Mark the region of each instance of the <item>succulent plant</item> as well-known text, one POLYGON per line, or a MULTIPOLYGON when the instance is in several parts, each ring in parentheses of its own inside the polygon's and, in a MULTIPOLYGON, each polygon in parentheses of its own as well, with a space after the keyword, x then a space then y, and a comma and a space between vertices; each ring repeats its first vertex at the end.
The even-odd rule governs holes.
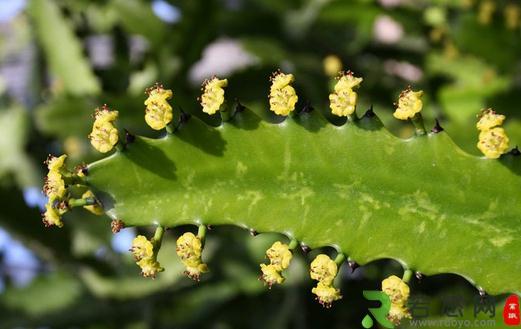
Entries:
POLYGON ((481 132, 478 145, 486 157, 472 156, 462 151, 437 123, 430 133, 425 130, 421 114, 423 92, 406 89, 398 99, 395 117, 415 124, 416 136, 403 140, 388 132, 371 108, 358 118, 356 111, 357 89, 363 80, 348 72, 342 73, 330 98, 332 113, 345 119, 342 123, 328 121, 321 113, 308 107, 296 112, 297 94, 292 85, 293 75, 278 72, 273 75, 269 101, 271 112, 256 113, 237 102, 231 107, 224 104, 224 91, 227 81, 214 78, 205 83, 201 103, 207 113, 220 113, 222 120, 218 126, 209 126, 198 118, 173 109, 168 100, 176 95, 159 84, 148 90, 145 114, 146 122, 154 129, 167 131, 163 138, 153 139, 134 135, 121 129, 115 135, 117 113, 104 106, 97 111, 91 138, 92 145, 102 153, 116 151, 103 159, 69 171, 65 169, 64 156, 49 160, 50 172, 46 190, 50 197, 44 222, 62 226, 61 215, 74 206, 82 206, 93 212, 103 211, 112 221, 114 232, 125 226, 153 226, 157 228, 155 236, 150 240, 143 236, 136 237, 132 251, 145 276, 154 276, 163 269, 156 260, 165 228, 189 224, 198 225, 198 234, 186 233, 178 239, 177 250, 189 276, 196 279, 208 269, 202 259, 207 225, 235 225, 257 232, 279 232, 288 236, 288 243, 278 241, 266 252, 270 263, 261 265, 263 279, 269 286, 284 282, 283 274, 299 244, 305 249, 333 246, 338 254, 334 260, 323 254, 313 260, 310 277, 319 282, 313 291, 321 303, 327 306, 342 296, 333 284, 339 265, 346 261, 362 265, 380 258, 391 258, 399 261, 404 269, 403 279, 393 277, 383 284, 383 291, 391 289, 389 296, 396 299, 393 322, 408 316, 405 304, 409 290, 407 283, 414 271, 425 274, 456 273, 466 278, 481 290, 491 293, 521 292, 521 276, 512 274, 521 272, 519 219, 521 215, 521 160, 517 148, 507 151, 509 141, 501 125, 505 118, 489 110, 482 112, 477 126, 481 132))

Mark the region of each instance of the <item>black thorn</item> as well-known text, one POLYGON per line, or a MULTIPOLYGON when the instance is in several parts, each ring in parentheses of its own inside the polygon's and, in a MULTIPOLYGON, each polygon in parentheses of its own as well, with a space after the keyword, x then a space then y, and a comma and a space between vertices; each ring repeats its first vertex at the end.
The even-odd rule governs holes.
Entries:
POLYGON ((124 129, 125 133, 125 136, 126 144, 130 144, 134 142, 135 140, 135 136, 132 134, 126 129, 124 129))
POLYGON ((306 254, 310 252, 311 250, 311 249, 308 245, 304 244, 301 244, 301 250, 306 254))
POLYGON ((348 263, 347 261, 349 268, 350 266, 351 272, 352 274, 359 266, 360 265, 356 263, 356 262, 352 260, 348 260, 348 263))
POLYGON ((190 114, 185 112, 181 109, 180 120, 180 124, 185 123, 191 118, 191 115, 190 114))
POLYGON ((424 276, 421 272, 417 271, 415 274, 416 277, 418 281, 421 281, 424 277, 424 276))
POLYGON ((438 119, 435 119, 435 124, 431 131, 433 133, 439 133, 443 131, 444 130, 441 126, 438 119))
POLYGON ((242 104, 238 98, 235 99, 236 102, 235 113, 239 113, 244 111, 245 110, 245 106, 243 105, 242 104))
POLYGON ((309 113, 313 111, 314 109, 309 101, 306 102, 306 103, 298 113, 299 114, 309 113))
POLYGON ((250 229, 250 235, 254 237, 258 235, 258 232, 254 229, 250 229))
POLYGON ((521 155, 521 153, 518 147, 519 146, 515 146, 510 152, 510 154, 514 156, 518 156, 521 155))
POLYGON ((365 112, 364 117, 367 118, 372 118, 376 116, 376 115, 373 109, 373 105, 371 104, 370 108, 365 112))

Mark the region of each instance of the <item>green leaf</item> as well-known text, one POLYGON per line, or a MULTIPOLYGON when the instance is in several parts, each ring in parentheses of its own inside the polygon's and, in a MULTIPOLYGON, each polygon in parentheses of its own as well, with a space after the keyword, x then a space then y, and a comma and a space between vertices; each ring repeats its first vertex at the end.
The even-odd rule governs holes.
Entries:
POLYGON ((186 224, 236 225, 262 232, 278 232, 287 234, 312 247, 334 246, 359 263, 364 264, 376 259, 392 258, 413 269, 429 275, 440 273, 458 273, 491 293, 521 290, 521 277, 510 275, 521 271, 521 260, 517 256, 521 240, 519 224, 521 197, 521 164, 519 156, 505 155, 499 161, 471 156, 460 150, 444 132, 405 140, 398 139, 387 131, 376 117, 365 117, 356 124, 336 126, 329 123, 315 111, 309 114, 296 115, 279 124, 267 123, 248 110, 235 114, 233 120, 215 128, 207 126, 194 117, 173 134, 161 139, 138 138, 124 150, 90 165, 87 181, 102 201, 110 218, 122 219, 127 225, 162 225, 170 227, 186 224))
POLYGON ((76 95, 95 94, 100 91, 100 86, 98 81, 91 68, 89 63, 83 54, 82 46, 79 40, 75 35, 71 26, 64 16, 60 13, 60 9, 54 1, 42 0, 32 0, 28 8, 28 12, 34 23, 37 36, 51 70, 57 79, 57 85, 63 88, 64 92, 76 95))
POLYGON ((29 118, 25 110, 19 106, 14 106, 0 112, 0 130, 4 136, 0 140, 0 178, 10 174, 14 174, 19 185, 23 187, 36 186, 40 185, 40 179, 38 175, 38 171, 33 162, 28 156, 25 151, 28 137, 29 118))
POLYGON ((82 291, 82 288, 78 280, 68 274, 58 272, 45 276, 41 276, 34 280, 29 286, 22 288, 12 288, 8 289, 0 296, 0 304, 9 309, 25 312, 28 316, 35 317, 40 316, 44 314, 58 311, 67 307, 76 302, 82 291))

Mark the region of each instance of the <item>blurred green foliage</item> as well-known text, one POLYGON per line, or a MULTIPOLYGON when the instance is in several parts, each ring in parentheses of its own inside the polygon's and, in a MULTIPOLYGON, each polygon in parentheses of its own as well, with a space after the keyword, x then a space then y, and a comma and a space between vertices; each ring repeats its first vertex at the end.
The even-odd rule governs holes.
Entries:
MULTIPOLYGON (((229 77, 227 96, 255 108, 267 107, 268 76, 278 68, 295 73, 300 108, 308 104, 326 113, 331 78, 324 73, 323 59, 330 54, 339 57, 344 67, 365 78, 360 91, 359 109, 364 110, 371 105, 393 133, 406 138, 413 133, 409 126, 392 119, 393 100, 408 83, 426 91, 425 118, 431 127, 436 117, 462 149, 477 156, 475 117, 481 108, 492 107, 508 116, 506 127, 513 146, 521 142, 521 42, 520 17, 514 25, 509 10, 516 3, 504 0, 415 1, 331 0, 168 0, 177 13, 172 22, 163 21, 152 9, 158 4, 144 0, 29 0, 26 9, 8 24, 12 27, 0 35, 0 66, 8 66, 11 59, 30 51, 29 74, 16 77, 25 81, 22 99, 12 92, 13 76, 4 76, 0 101, 0 180, 0 226, 31 249, 39 258, 38 276, 23 289, 10 282, 7 272, 15 270, 0 262, 0 274, 7 284, 0 296, 0 328, 30 327, 77 328, 310 328, 319 327, 340 328, 358 327, 369 306, 362 298, 362 289, 379 290, 379 281, 387 275, 399 272, 399 264, 382 259, 350 274, 348 268, 343 268, 339 280, 345 298, 330 310, 324 310, 312 300, 305 256, 300 255, 291 267, 286 285, 267 291, 257 279, 265 248, 277 237, 273 235, 250 237, 241 229, 224 227, 211 231, 206 254, 212 272, 196 285, 184 277, 171 242, 181 229, 169 230, 161 261, 167 269, 156 281, 141 278, 129 255, 113 250, 108 220, 77 211, 66 218, 66 227, 60 231, 43 229, 37 209, 24 205, 22 190, 42 184, 43 162, 48 153, 68 153, 74 164, 98 159, 87 139, 94 107, 106 103, 121 112, 120 127, 149 136, 158 136, 145 127, 143 116, 144 89, 158 80, 174 91, 174 107, 198 116, 211 124, 212 120, 201 112, 197 101, 201 80, 214 74, 229 77), (496 6, 492 13, 483 12, 486 1, 496 6)), ((465 279, 445 274, 413 282, 413 292, 435 303, 449 291, 470 299, 477 293, 465 279)), ((432 317, 443 316, 439 308, 433 308, 432 317)))

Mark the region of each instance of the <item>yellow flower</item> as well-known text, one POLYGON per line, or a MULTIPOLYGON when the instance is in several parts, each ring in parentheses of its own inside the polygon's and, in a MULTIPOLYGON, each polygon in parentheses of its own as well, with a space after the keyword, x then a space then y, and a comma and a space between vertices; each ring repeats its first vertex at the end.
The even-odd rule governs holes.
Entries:
POLYGON ((320 254, 313 260, 310 266, 310 274, 311 278, 320 282, 327 285, 331 285, 333 281, 337 274, 338 269, 337 268, 337 264, 328 256, 324 254, 320 254))
POLYGON ((44 225, 47 227, 54 225, 58 227, 63 227, 63 223, 61 219, 61 212, 60 210, 53 207, 54 201, 55 200, 49 200, 49 201, 45 206, 45 211, 42 215, 44 225))
POLYGON ((141 235, 138 235, 133 241, 130 250, 132 253, 135 259, 138 261, 145 259, 151 259, 154 257, 153 246, 152 242, 148 240, 145 236, 141 235))
POLYGON ((156 85, 156 86, 147 90, 148 96, 144 103, 146 105, 145 116, 145 120, 148 125, 153 129, 158 130, 165 128, 168 123, 170 123, 173 117, 172 108, 167 100, 171 98, 173 94, 171 90, 167 89, 163 89, 162 85, 156 85))
POLYGON ((204 273, 208 271, 207 265, 203 263, 201 258, 202 254, 202 243, 201 239, 189 231, 178 238, 176 244, 176 252, 185 266, 186 268, 185 273, 191 278, 195 280, 199 279, 201 273, 204 273))
POLYGON ((478 130, 483 131, 488 130, 494 127, 502 125, 505 119, 504 115, 497 114, 496 112, 491 109, 487 109, 482 111, 479 117, 479 121, 477 122, 476 126, 478 130))
POLYGON ((284 278, 281 274, 281 273, 280 269, 276 266, 272 264, 262 264, 260 265, 262 273, 261 278, 270 288, 275 284, 279 284, 283 283, 285 279, 284 278))
POLYGON ((45 179, 43 190, 46 195, 50 198, 62 198, 65 194, 66 190, 64 181, 61 174, 57 171, 49 171, 45 179))
POLYGON ((266 251, 266 255, 270 261, 270 265, 262 264, 260 265, 262 273, 261 279, 268 284, 269 288, 270 287, 275 284, 280 284, 285 280, 281 273, 284 270, 289 267, 290 262, 292 258, 292 253, 288 245, 280 242, 281 241, 277 241, 266 251))
POLYGON ((224 102, 224 87, 226 87, 228 82, 226 78, 221 80, 216 77, 214 77, 210 80, 205 81, 203 85, 204 91, 203 95, 201 97, 201 104, 203 108, 202 111, 211 115, 216 113, 224 102))
POLYGON ((507 4, 504 10, 505 24, 508 29, 513 30, 517 29, 519 27, 521 14, 519 6, 515 4, 511 3, 507 4))
POLYGON ((409 287, 403 280, 396 276, 393 275, 382 281, 382 291, 389 296, 391 303, 391 307, 390 311, 388 315, 388 319, 395 324, 399 324, 403 318, 412 318, 406 306, 410 293, 409 287))
POLYGON ((331 77, 335 77, 342 69, 342 62, 338 56, 334 55, 329 55, 324 58, 323 62, 323 66, 324 72, 327 76, 331 77))
POLYGON ((65 154, 58 157, 51 156, 50 155, 46 161, 47 166, 49 171, 53 171, 57 172, 61 171, 64 167, 64 164, 67 157, 65 154))
POLYGON ((177 239, 176 246, 176 250, 177 254, 183 261, 193 259, 200 258, 202 251, 202 242, 197 236, 190 232, 186 232, 177 239))
POLYGON ((401 303, 403 304, 408 300, 410 292, 409 286, 402 280, 398 276, 393 275, 382 281, 382 291, 388 295, 390 299, 393 304, 397 303, 401 303))
POLYGON ((479 136, 479 140, 477 146, 480 150, 487 158, 494 159, 498 158, 508 149, 509 143, 509 139, 505 132, 504 128, 496 127, 491 129, 480 132, 479 136))
POLYGON ((342 298, 340 291, 331 285, 330 284, 326 284, 322 282, 318 282, 317 286, 312 289, 312 293, 316 295, 317 300, 325 307, 330 307, 333 302, 342 298))
POLYGON ((394 113, 394 117, 400 120, 404 120, 411 119, 418 113, 422 110, 423 104, 420 97, 424 94, 422 90, 416 92, 408 88, 401 92, 399 99, 397 108, 394 113))
POLYGON ((277 240, 266 252, 267 256, 270 261, 270 264, 274 266, 278 271, 282 271, 288 267, 292 258, 292 253, 289 249, 289 246, 278 241, 277 240))
POLYGON ((65 170, 64 165, 65 160, 67 157, 66 155, 62 155, 58 157, 49 156, 46 162, 47 166, 49 170, 47 175, 46 175, 44 184, 43 191, 48 198, 53 200, 63 198, 66 192, 65 183, 61 172, 65 170))
POLYGON ((290 85, 294 80, 294 76, 291 74, 285 74, 281 72, 276 72, 271 78, 272 86, 271 84, 269 99, 270 106, 270 110, 274 112, 278 115, 282 115, 287 116, 290 112, 294 110, 296 102, 298 101, 298 96, 297 96, 294 88, 290 85))
POLYGON ((138 261, 137 264, 141 269, 142 271, 142 275, 145 277, 150 277, 155 278, 157 274, 158 273, 164 271, 164 267, 163 269, 154 257, 150 258, 144 258, 138 261))
POLYGON ((112 150, 114 146, 118 141, 118 132, 116 128, 113 123, 117 119, 118 115, 118 111, 110 111, 105 104, 103 107, 96 109, 95 115, 95 119, 92 130, 89 136, 92 146, 97 150, 102 153, 106 153, 112 150))
POLYGON ((83 199, 91 198, 96 200, 96 204, 92 205, 83 206, 85 209, 96 215, 102 215, 104 212, 103 208, 98 202, 95 196, 92 192, 93 191, 87 190, 82 196, 83 199))
POLYGON ((347 116, 353 114, 355 110, 357 99, 357 93, 352 89, 359 86, 363 79, 361 78, 354 77, 351 72, 347 72, 346 74, 342 75, 336 84, 334 88, 334 92, 329 95, 330 103, 330 107, 334 115, 341 116, 347 116))
POLYGON ((399 304, 391 304, 391 307, 387 316, 388 320, 390 321, 396 325, 399 325, 402 319, 405 318, 412 318, 412 317, 409 311, 405 305, 399 304))

